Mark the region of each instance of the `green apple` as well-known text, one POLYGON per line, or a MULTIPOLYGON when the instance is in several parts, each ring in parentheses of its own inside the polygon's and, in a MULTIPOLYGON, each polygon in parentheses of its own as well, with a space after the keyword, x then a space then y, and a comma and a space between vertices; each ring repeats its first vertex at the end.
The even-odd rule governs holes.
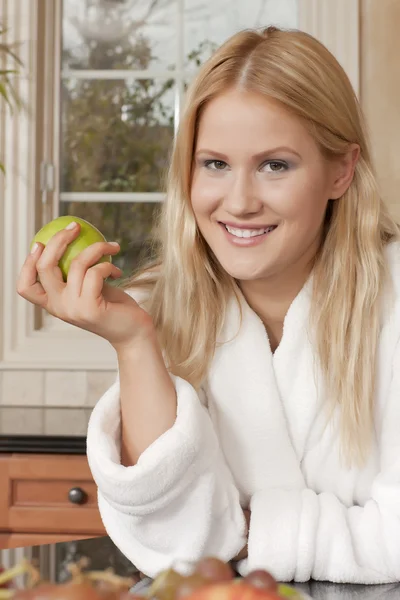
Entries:
MULTIPOLYGON (((94 243, 107 241, 100 231, 90 223, 78 217, 68 215, 59 217, 48 223, 37 232, 31 243, 31 249, 35 242, 40 242, 45 246, 54 235, 59 231, 64 229, 70 223, 74 221, 80 224, 80 231, 78 236, 70 243, 58 264, 63 276, 63 280, 66 281, 68 273, 72 260, 86 248, 94 243)), ((97 263, 106 262, 112 262, 111 255, 105 255, 97 263)))

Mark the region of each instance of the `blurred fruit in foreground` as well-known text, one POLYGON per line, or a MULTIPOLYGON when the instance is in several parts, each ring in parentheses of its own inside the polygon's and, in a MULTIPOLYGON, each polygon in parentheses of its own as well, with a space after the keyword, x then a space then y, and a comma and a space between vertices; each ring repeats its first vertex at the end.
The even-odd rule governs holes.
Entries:
POLYGON ((178 586, 175 591, 175 600, 181 600, 190 596, 197 590, 211 584, 210 580, 205 578, 201 575, 197 573, 194 573, 184 578, 178 586))
POLYGON ((215 583, 199 589, 190 596, 190 600, 280 600, 281 596, 278 595, 277 591, 257 588, 243 580, 233 583, 215 583))
POLYGON ((161 572, 155 579, 151 585, 150 588, 146 594, 147 597, 156 600, 175 600, 176 590, 180 584, 184 581, 185 578, 172 568, 161 572))
POLYGON ((232 580, 234 577, 234 573, 232 568, 229 564, 224 562, 217 558, 213 557, 207 557, 202 559, 196 564, 194 572, 200 574, 206 579, 217 582, 228 581, 232 580))
POLYGON ((171 568, 161 572, 143 594, 132 595, 129 591, 140 578, 125 578, 117 575, 110 569, 103 571, 83 571, 89 562, 83 558, 78 564, 69 565, 71 580, 62 584, 40 582, 39 572, 30 564, 25 562, 18 566, 0 573, 0 600, 281 600, 285 598, 293 600, 304 600, 308 597, 289 585, 278 584, 271 574, 264 570, 259 569, 250 573, 244 578, 236 577, 231 566, 214 557, 206 557, 193 565, 192 573, 185 576, 171 568), (6 589, 16 576, 23 574, 29 575, 26 589, 6 589))
POLYGON ((278 585, 276 581, 272 575, 268 572, 264 570, 259 569, 251 572, 244 578, 245 582, 250 584, 255 587, 262 589, 272 590, 277 591, 278 585))

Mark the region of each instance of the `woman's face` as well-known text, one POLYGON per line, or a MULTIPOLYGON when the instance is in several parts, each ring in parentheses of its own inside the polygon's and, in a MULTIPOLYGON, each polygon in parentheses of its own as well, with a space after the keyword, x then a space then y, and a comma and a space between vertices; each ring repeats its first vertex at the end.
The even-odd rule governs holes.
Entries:
POLYGON ((340 197, 350 184, 356 157, 354 153, 345 159, 330 162, 324 157, 301 121, 275 102, 253 93, 230 91, 210 101, 206 107, 200 120, 194 159, 191 200, 198 226, 203 236, 224 269, 237 280, 250 280, 274 277, 313 257, 318 247, 328 199, 340 197))

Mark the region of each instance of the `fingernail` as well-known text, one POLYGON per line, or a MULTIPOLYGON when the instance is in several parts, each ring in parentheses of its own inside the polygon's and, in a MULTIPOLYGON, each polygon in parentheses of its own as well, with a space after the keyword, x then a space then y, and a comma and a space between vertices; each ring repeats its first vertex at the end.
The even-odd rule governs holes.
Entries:
POLYGON ((66 230, 70 230, 74 229, 77 225, 77 223, 76 222, 72 222, 68 224, 65 228, 66 230))
POLYGON ((32 246, 31 250, 31 254, 34 254, 36 250, 37 250, 39 246, 38 247, 38 243, 36 243, 32 246))
POLYGON ((117 242, 109 242, 109 244, 115 246, 119 246, 119 243, 117 242))

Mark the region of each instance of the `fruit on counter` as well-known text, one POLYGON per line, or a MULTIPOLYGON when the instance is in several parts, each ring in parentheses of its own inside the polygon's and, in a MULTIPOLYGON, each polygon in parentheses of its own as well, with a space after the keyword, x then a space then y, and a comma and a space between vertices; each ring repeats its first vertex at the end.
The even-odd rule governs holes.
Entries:
MULTIPOLYGON (((72 260, 86 248, 94 243, 108 241, 98 229, 88 222, 78 217, 68 215, 59 217, 46 224, 37 232, 32 241, 31 249, 35 242, 39 242, 46 246, 50 239, 59 231, 63 230, 71 222, 77 222, 80 226, 80 231, 78 236, 69 244, 58 265, 62 273, 63 279, 66 282, 68 273, 72 260)), ((111 262, 111 255, 105 255, 97 262, 111 262)))
MULTIPOLYGON (((4 583, 19 575, 28 575, 28 581, 25 588, 10 589, 0 589, 0 600, 127 600, 126 594, 139 579, 131 577, 121 577, 117 575, 110 569, 103 571, 82 571, 88 564, 88 560, 84 558, 76 564, 68 565, 72 578, 65 583, 59 584, 40 580, 40 574, 32 564, 25 560, 15 567, 0 574, 0 583, 4 583)), ((135 600, 135 596, 130 593, 129 600, 135 600)), ((144 600, 138 597, 136 600, 144 600)))
POLYGON ((192 593, 199 589, 216 582, 232 582, 234 577, 234 573, 230 565, 214 557, 205 557, 196 563, 191 574, 183 576, 173 569, 169 569, 162 572, 156 577, 149 590, 147 596, 153 600, 180 600, 191 597, 192 593))
POLYGON ((281 600, 282 597, 278 595, 277 591, 272 589, 263 589, 254 586, 244 580, 242 580, 234 583, 234 584, 226 582, 209 584, 209 585, 199 589, 190 596, 190 600, 281 600))
POLYGON ((162 572, 157 576, 146 594, 147 600, 280 600, 287 598, 294 600, 306 600, 305 596, 293 587, 286 585, 279 585, 272 575, 267 571, 259 569, 251 572, 244 578, 235 577, 235 574, 230 565, 214 557, 206 557, 195 563, 191 574, 183 576, 173 569, 169 569, 162 572))
POLYGON ((194 573, 199 574, 208 580, 215 581, 229 581, 233 579, 235 575, 233 570, 230 564, 224 562, 214 557, 207 557, 198 561, 194 569, 194 573))
POLYGON ((244 578, 246 582, 250 584, 255 587, 262 589, 266 589, 274 591, 277 591, 278 587, 278 583, 270 573, 262 569, 258 569, 251 572, 244 578))
POLYGON ((87 559, 82 559, 76 564, 69 566, 71 580, 65 583, 59 584, 48 582, 40 582, 40 576, 33 566, 26 562, 0 574, 0 585, 5 584, 17 576, 24 573, 28 575, 29 580, 25 589, 0 589, 0 600, 280 600, 287 598, 294 600, 304 600, 308 597, 289 585, 278 584, 271 574, 263 570, 257 570, 250 573, 245 578, 236 577, 230 565, 213 557, 207 557, 194 564, 191 574, 183 575, 171 568, 163 571, 158 575, 144 595, 133 595, 128 591, 139 579, 119 577, 110 569, 103 571, 83 571, 88 565, 87 559))
POLYGON ((147 592, 148 597, 154 600, 175 600, 176 591, 185 578, 173 569, 171 568, 160 572, 151 585, 148 594, 147 592))
POLYGON ((182 581, 178 586, 175 591, 175 595, 174 596, 175 600, 181 600, 185 598, 191 597, 194 592, 199 589, 205 587, 211 583, 211 580, 205 578, 201 575, 197 573, 190 574, 192 575, 184 577, 182 581))

